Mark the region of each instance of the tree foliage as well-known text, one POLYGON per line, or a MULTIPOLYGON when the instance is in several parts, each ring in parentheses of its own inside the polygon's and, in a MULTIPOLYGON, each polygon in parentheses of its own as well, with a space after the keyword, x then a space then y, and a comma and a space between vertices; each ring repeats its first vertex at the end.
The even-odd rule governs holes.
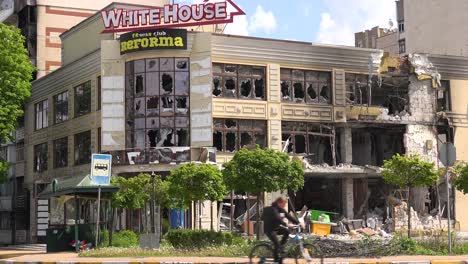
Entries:
POLYGON ((454 176, 453 183, 454 185, 457 189, 465 194, 468 194, 468 163, 463 162, 458 164, 454 167, 454 176))
POLYGON ((402 188, 431 186, 438 180, 439 176, 438 171, 434 167, 434 163, 427 162, 423 160, 417 155, 404 156, 396 154, 389 160, 384 161, 383 169, 383 178, 387 183, 398 186, 402 188))
POLYGON ((10 140, 10 133, 15 130, 17 123, 17 118, 23 115, 22 107, 25 101, 30 95, 30 91, 32 75, 34 68, 29 60, 28 52, 24 46, 25 39, 17 28, 0 23, 0 112, 0 143, 10 140))
MULTIPOLYGON (((152 198, 153 192, 151 175, 143 173, 133 177, 126 178, 124 177, 120 177, 112 178, 111 183, 116 186, 120 187, 119 191, 113 194, 112 201, 112 206, 115 208, 121 208, 136 209, 143 208, 147 201, 152 198)), ((167 183, 163 181, 158 174, 155 178, 155 199, 156 203, 161 205, 166 206, 168 200, 167 195, 167 183)))
POLYGON ((244 192, 259 194, 263 192, 273 192, 283 190, 291 190, 296 191, 304 186, 304 172, 300 161, 296 160, 291 160, 287 154, 271 149, 260 149, 258 146, 254 149, 250 149, 244 148, 237 152, 232 160, 224 164, 224 168, 223 173, 226 184, 229 189, 244 192))
POLYGON ((8 175, 8 169, 10 168, 11 164, 8 162, 4 160, 0 159, 0 184, 6 182, 8 175))
POLYGON ((410 237, 411 229, 411 188, 429 186, 433 185, 439 178, 439 173, 435 168, 434 163, 427 162, 423 160, 417 155, 401 156, 403 155, 396 154, 389 160, 384 161, 383 170, 383 180, 389 184, 398 186, 401 188, 408 188, 409 190, 407 209, 408 221, 408 237, 410 237))
POLYGON ((223 179, 221 171, 215 166, 210 164, 201 164, 187 163, 172 171, 167 179, 168 185, 168 193, 173 206, 177 208, 188 208, 191 204, 191 202, 198 201, 217 201, 222 200, 227 192, 223 179))

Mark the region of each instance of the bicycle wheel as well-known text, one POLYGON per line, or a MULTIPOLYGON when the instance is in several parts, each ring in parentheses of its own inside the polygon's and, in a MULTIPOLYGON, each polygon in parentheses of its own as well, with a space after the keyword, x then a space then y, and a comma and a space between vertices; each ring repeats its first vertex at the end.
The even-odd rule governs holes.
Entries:
POLYGON ((250 262, 251 264, 256 263, 265 264, 272 263, 274 262, 273 249, 270 244, 259 244, 252 248, 252 249, 249 256, 250 262))
POLYGON ((296 245, 294 254, 295 258, 295 263, 297 264, 299 263, 299 259, 303 259, 306 263, 311 262, 314 258, 316 259, 320 259, 322 258, 317 247, 316 246, 309 243, 304 243, 303 246, 303 250, 301 251, 300 245, 296 245))

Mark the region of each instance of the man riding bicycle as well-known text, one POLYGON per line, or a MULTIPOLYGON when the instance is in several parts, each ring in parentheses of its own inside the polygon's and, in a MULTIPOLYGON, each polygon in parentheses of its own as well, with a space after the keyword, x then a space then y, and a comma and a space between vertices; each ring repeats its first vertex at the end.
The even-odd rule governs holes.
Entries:
POLYGON ((290 233, 288 227, 292 227, 295 225, 291 224, 287 225, 282 219, 286 218, 291 222, 297 225, 299 222, 297 219, 288 214, 284 208, 286 207, 287 203, 287 197, 279 197, 273 202, 271 206, 264 208, 262 216, 262 220, 264 223, 264 232, 267 236, 272 242, 274 246, 274 254, 275 262, 281 262, 281 254, 284 246, 288 240, 288 237, 290 233), (280 242, 277 235, 283 235, 280 242))

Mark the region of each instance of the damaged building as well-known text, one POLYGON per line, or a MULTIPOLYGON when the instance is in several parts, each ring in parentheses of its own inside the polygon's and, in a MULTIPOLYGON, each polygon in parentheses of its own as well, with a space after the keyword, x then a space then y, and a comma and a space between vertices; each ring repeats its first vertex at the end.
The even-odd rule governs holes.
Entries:
MULTIPOLYGON (((62 67, 33 83, 31 99, 26 108, 26 154, 27 158, 26 181, 31 191, 31 228, 34 239, 38 238, 38 228, 59 223, 55 220, 42 218, 37 209, 49 206, 50 215, 60 215, 53 207, 59 200, 42 200, 39 194, 54 178, 73 177, 90 171, 89 153, 108 153, 113 155, 113 175, 130 177, 143 172, 165 176, 180 164, 191 162, 211 162, 221 165, 232 158, 239 149, 256 145, 285 152, 302 161, 305 169, 305 187, 291 196, 295 209, 304 207, 333 212, 348 219, 363 218, 376 211, 387 218, 388 196, 397 196, 391 188, 383 184, 380 168, 385 160, 396 154, 418 153, 439 166, 437 148, 440 142, 455 140, 453 119, 441 118, 438 113, 454 106, 451 88, 466 86, 466 81, 452 81, 468 79, 468 73, 453 74, 449 70, 460 62, 448 57, 428 58, 421 55, 414 55, 402 60, 384 56, 379 50, 227 35, 203 32, 187 32, 186 49, 137 50, 121 55, 119 35, 99 33, 104 29, 99 12, 61 35, 63 50, 62 67), (97 39, 85 47, 77 44, 81 38, 97 39), (424 59, 432 60, 435 66, 428 70, 424 59)), ((194 215, 201 213, 201 228, 210 228, 211 215, 217 216, 224 203, 211 207, 207 201, 203 206, 190 208, 185 215, 184 227, 197 228, 199 223, 194 215)), ((144 220, 141 211, 124 210, 119 216, 118 227, 138 230, 144 220)), ((253 204, 254 198, 236 193, 233 217, 240 218, 253 204)), ((418 199, 423 205, 413 205, 416 212, 429 213, 444 201, 418 199)), ((435 190, 422 190, 419 197, 443 197, 435 190)), ((221 229, 226 226, 220 213, 214 223, 221 229)), ((114 4, 106 8, 135 8, 131 5, 114 4)), ((266 194, 264 204, 270 203, 276 194, 266 194)), ((66 217, 57 221, 67 223, 66 217)))

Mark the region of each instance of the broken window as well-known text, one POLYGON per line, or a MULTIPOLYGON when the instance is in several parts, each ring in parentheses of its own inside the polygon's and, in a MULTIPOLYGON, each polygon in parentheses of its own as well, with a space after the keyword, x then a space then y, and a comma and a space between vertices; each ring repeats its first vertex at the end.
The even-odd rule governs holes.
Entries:
POLYGON ((266 121, 241 120, 227 119, 215 119, 214 122, 213 143, 217 150, 223 152, 234 152, 244 147, 253 146, 256 144, 263 148, 266 146, 266 121))
POLYGON ((297 103, 318 103, 331 104, 331 73, 329 72, 312 71, 281 69, 281 92, 283 101, 291 101, 297 103))
POLYGON ((310 162, 313 164, 319 164, 326 163, 330 165, 334 165, 332 151, 333 127, 326 125, 301 122, 282 122, 282 135, 283 147, 288 153, 295 154, 305 154, 310 162))
POLYGON ((139 74, 135 74, 135 79, 134 77, 135 82, 135 86, 134 84, 135 90, 135 96, 141 96, 145 94, 145 74, 143 73, 137 73, 139 74))
POLYGON ((450 81, 446 80, 441 80, 441 87, 437 89, 437 110, 438 112, 445 111, 451 111, 450 92, 450 81))
POLYGON ((346 94, 347 102, 350 104, 362 105, 366 105, 369 101, 367 96, 368 94, 368 75, 358 74, 352 74, 346 73, 345 76, 346 94))
POLYGON ((48 100, 44 100, 40 102, 36 104, 35 105, 35 128, 36 130, 48 127, 48 100))
POLYGON ((86 164, 91 162, 91 131, 87 131, 87 132, 80 133, 75 135, 74 139, 75 165, 79 165, 86 164))
POLYGON ((265 99, 265 76, 266 68, 257 66, 239 65, 213 63, 213 88, 212 93, 214 97, 238 98, 241 99, 265 99))
POLYGON ((62 93, 55 96, 54 97, 54 122, 57 124, 62 122, 68 120, 68 91, 66 91, 62 93))
MULTIPOLYGON (((130 62, 126 63, 126 76, 130 79, 136 79, 138 74, 146 78, 144 88, 139 90, 140 93, 128 92, 136 87, 139 83, 128 81, 126 83, 127 118, 126 122, 127 136, 126 143, 128 148, 142 149, 146 148, 182 146, 190 146, 190 124, 188 115, 190 107, 189 86, 190 88, 189 62, 189 58, 155 58, 145 60, 144 68, 140 65, 136 70, 138 61, 130 62), (136 72, 133 76, 131 73, 132 70, 136 72)), ((157 156, 159 152, 152 153, 157 156)))
POLYGON ((48 162, 48 145, 47 143, 43 143, 34 146, 34 172, 42 172, 47 170, 48 168, 47 164, 48 162))
POLYGON ((54 152, 54 168, 60 168, 67 167, 68 163, 68 139, 69 138, 65 137, 60 139, 54 140, 53 144, 54 152))
POLYGON ((91 112, 91 81, 88 81, 74 88, 75 94, 75 99, 74 97, 75 105, 74 103, 75 109, 75 117, 78 117, 86 114, 91 112))

